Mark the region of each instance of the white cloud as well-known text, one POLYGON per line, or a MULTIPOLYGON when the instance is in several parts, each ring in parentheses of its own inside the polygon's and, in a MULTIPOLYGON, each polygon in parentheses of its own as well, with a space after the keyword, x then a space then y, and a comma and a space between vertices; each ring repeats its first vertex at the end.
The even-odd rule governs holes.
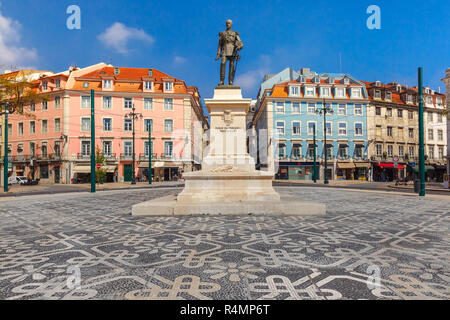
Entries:
POLYGON ((179 56, 175 56, 174 59, 174 63, 177 64, 181 64, 186 62, 187 60, 186 58, 179 56))
POLYGON ((145 30, 128 27, 121 23, 116 22, 108 28, 101 34, 97 37, 106 47, 110 47, 118 51, 119 53, 124 54, 128 53, 128 47, 127 45, 129 40, 139 40, 150 44, 154 43, 155 39, 144 31, 145 30))
POLYGON ((17 21, 5 16, 0 11, 0 68, 2 67, 7 69, 11 67, 20 67, 24 64, 29 64, 37 59, 37 51, 33 48, 25 48, 20 45, 21 36, 20 34, 21 24, 17 21))
POLYGON ((242 74, 237 76, 235 82, 236 84, 244 89, 249 90, 253 89, 259 85, 263 79, 265 74, 269 73, 270 69, 270 58, 266 55, 261 55, 259 59, 260 60, 258 68, 248 71, 242 74))

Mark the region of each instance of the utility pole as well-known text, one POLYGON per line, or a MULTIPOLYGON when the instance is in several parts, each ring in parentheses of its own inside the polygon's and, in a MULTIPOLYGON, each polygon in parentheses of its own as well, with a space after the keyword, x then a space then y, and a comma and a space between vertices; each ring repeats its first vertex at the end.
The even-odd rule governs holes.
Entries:
POLYGON ((424 140, 424 121, 423 98, 423 72, 422 67, 418 67, 418 79, 419 101, 419 167, 420 187, 419 196, 426 196, 425 177, 425 163, 424 140))
POLYGON ((326 106, 326 102, 324 98, 323 102, 323 106, 321 109, 317 109, 316 112, 317 113, 324 116, 324 184, 329 184, 327 173, 327 158, 328 154, 327 150, 328 150, 327 146, 327 142, 326 129, 327 129, 326 124, 326 116, 328 113, 332 115, 333 111, 329 106, 326 106))
POLYGON ((151 186, 152 182, 152 150, 151 133, 151 123, 149 120, 148 126, 149 138, 148 136, 149 152, 149 168, 148 166, 149 174, 149 183, 151 186))
POLYGON ((135 120, 139 118, 141 118, 144 116, 140 113, 135 113, 135 108, 134 103, 132 107, 132 112, 125 115, 125 117, 133 119, 132 120, 132 141, 133 139, 132 148, 132 179, 131 184, 134 185, 136 184, 135 169, 135 120))
POLYGON ((4 168, 4 192, 8 192, 9 191, 8 180, 8 169, 9 171, 8 165, 9 167, 8 160, 8 102, 5 102, 5 112, 4 110, 5 118, 5 128, 4 133, 5 141, 4 168))
POLYGON ((313 142, 313 148, 314 146, 313 153, 314 162, 313 169, 313 179, 314 183, 317 183, 317 174, 316 157, 316 126, 314 122, 313 142))
POLYGON ((95 100, 94 102, 95 93, 93 89, 91 89, 91 193, 95 193, 96 191, 96 177, 95 148, 95 100))

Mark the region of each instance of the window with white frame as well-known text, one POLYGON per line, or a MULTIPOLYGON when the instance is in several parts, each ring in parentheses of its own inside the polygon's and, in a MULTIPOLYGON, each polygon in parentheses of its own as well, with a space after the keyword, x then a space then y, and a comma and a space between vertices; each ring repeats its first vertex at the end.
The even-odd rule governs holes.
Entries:
POLYGON ((387 147, 388 151, 387 152, 389 157, 393 157, 393 145, 388 145, 387 147))
POLYGON ((173 82, 166 82, 164 83, 165 89, 163 90, 168 91, 173 91, 173 82))
POLYGON ((336 89, 335 87, 335 96, 338 98, 344 98, 345 96, 345 88, 341 87, 337 87, 336 89))
POLYGON ((361 98, 361 88, 352 88, 351 90, 351 94, 352 98, 361 98))
POLYGON ((90 118, 85 117, 81 119, 81 131, 83 131, 87 132, 91 130, 91 123, 90 118))
POLYGON ((56 132, 60 132, 61 130, 61 122, 60 118, 55 118, 54 121, 54 131, 56 132))
POLYGON ((290 91, 290 96, 299 96, 300 94, 300 87, 298 86, 291 86, 289 87, 290 91))
POLYGON ((294 121, 292 124, 292 134, 295 135, 300 135, 301 133, 301 125, 299 121, 294 121))
POLYGON ((433 122, 433 113, 432 112, 428 112, 428 120, 429 122, 433 122))
POLYGON ((127 97, 125 98, 124 99, 124 109, 132 109, 133 103, 133 99, 128 97, 127 97))
MULTIPOLYGON (((314 157, 314 144, 308 144, 307 155, 307 156, 309 159, 313 159, 314 157)), ((316 153, 317 155, 317 151, 316 149, 316 153)))
POLYGON ((408 110, 408 119, 412 120, 413 118, 414 120, 414 111, 410 110, 408 110))
POLYGON ((362 115, 363 113, 362 109, 362 105, 360 104, 355 104, 354 107, 354 114, 357 115, 362 115))
POLYGON ((437 113, 437 121, 438 123, 442 123, 443 121, 443 117, 442 113, 437 113))
POLYGON ((124 144, 124 155, 128 157, 132 156, 132 142, 130 141, 125 141, 124 144))
POLYGON ((433 146, 429 146, 428 149, 428 158, 431 159, 429 160, 434 159, 434 148, 433 146))
POLYGON ((331 88, 329 87, 321 87, 321 97, 329 97, 331 94, 331 88))
POLYGON ((164 101, 164 110, 173 110, 173 99, 171 98, 165 98, 164 101))
POLYGON ((391 100, 392 95, 390 91, 386 91, 386 98, 387 100, 391 100))
POLYGON ((31 102, 30 105, 30 112, 35 112, 36 109, 35 102, 31 102))
POLYGON ((104 80, 103 83, 103 88, 106 89, 111 89, 112 87, 112 80, 104 80))
POLYGON ((112 131, 112 118, 103 118, 103 131, 112 131))
POLYGON ((443 141, 443 131, 442 129, 438 129, 437 131, 438 135, 438 141, 443 141))
POLYGON ((413 128, 409 128, 408 131, 408 137, 412 139, 413 137, 414 139, 414 129, 413 128))
POLYGON ((279 113, 284 113, 284 102, 276 102, 276 112, 279 113))
POLYGON ((406 101, 408 102, 412 102, 412 95, 408 94, 406 96, 406 101))
POLYGON ((47 109, 48 111, 48 102, 47 101, 43 101, 42 104, 42 110, 46 111, 47 109))
POLYGON ((305 97, 314 97, 315 95, 315 89, 314 87, 306 86, 305 87, 305 97))
POLYGON ((112 97, 110 96, 104 96, 103 99, 103 108, 106 109, 111 109, 112 107, 112 97))
POLYGON ((307 112, 309 114, 314 114, 316 111, 316 107, 315 103, 308 103, 307 112))
POLYGON ((433 140, 434 138, 434 133, 433 129, 428 129, 428 138, 429 140, 433 140))
POLYGON ((173 132, 173 120, 171 119, 165 119, 164 122, 164 132, 173 132))
POLYGON ((102 144, 102 148, 103 156, 107 157, 111 157, 112 153, 112 141, 103 141, 102 144))
POLYGON ((338 130, 339 135, 347 135, 347 123, 343 122, 340 122, 339 125, 339 132, 338 130))
POLYGON ((347 159, 348 157, 348 145, 346 144, 339 144, 338 150, 338 154, 340 159, 347 159))
POLYGON ((382 91, 378 90, 373 91, 375 92, 374 97, 377 98, 381 98, 381 92, 382 91))
POLYGON ((360 144, 356 144, 355 146, 354 153, 355 158, 360 159, 363 157, 363 150, 364 146, 360 144))
POLYGON ((18 136, 23 136, 24 132, 24 126, 22 122, 21 122, 19 123, 18 124, 18 136))
POLYGON ((48 120, 42 120, 42 133, 47 133, 48 131, 48 120))
POLYGON ((398 109, 397 112, 398 119, 399 118, 403 118, 403 110, 402 109, 398 109))
POLYGON ((132 119, 125 118, 124 121, 124 131, 130 132, 131 130, 132 132, 132 119))
POLYGON ((282 135, 286 134, 285 133, 285 125, 283 121, 277 121, 276 124, 277 134, 282 135))
POLYGON ((381 144, 377 144, 376 147, 376 154, 377 156, 381 156, 382 154, 382 150, 383 148, 381 144))
POLYGON ((48 88, 48 82, 47 81, 43 81, 42 86, 42 87, 45 92, 48 88))
POLYGON ((55 79, 55 87, 56 89, 60 89, 61 87, 61 83, 60 79, 55 79))
POLYGON ((350 79, 346 77, 344 79, 344 84, 349 84, 350 83, 350 79))
POLYGON ((398 147, 398 153, 399 157, 403 157, 404 155, 404 146, 400 145, 398 147))
POLYGON ((389 137, 393 137, 393 127, 391 126, 387 126, 387 136, 389 137))
POLYGON ((301 157, 301 144, 295 143, 294 143, 292 147, 292 157, 295 159, 300 159, 301 157))
POLYGON ((363 124, 361 123, 355 123, 355 135, 360 136, 364 135, 363 134, 363 124))
POLYGON ((280 143, 278 146, 278 153, 279 159, 285 159, 286 157, 286 144, 284 143, 280 143))
POLYGON ((412 158, 415 156, 415 148, 413 146, 409 146, 409 157, 412 158))
POLYGON ((81 99, 81 107, 84 108, 90 108, 91 106, 91 97, 89 96, 82 96, 81 99))
POLYGON ((428 104, 432 104, 433 100, 432 102, 432 97, 430 96, 427 97, 427 102, 428 104))
MULTIPOLYGON (((149 141, 145 141, 144 143, 144 147, 145 157, 148 158, 150 153, 150 150, 149 145, 150 147, 149 141)), ((151 148, 153 152, 153 142, 151 142, 151 148)))
POLYGON ((292 113, 300 113, 300 103, 298 102, 293 102, 292 105, 292 113))
POLYGON ((152 110, 153 108, 153 99, 151 98, 144 98, 144 110, 152 110))
POLYGON ((152 119, 144 119, 144 132, 149 132, 149 127, 151 132, 153 131, 153 123, 152 119))
POLYGON ((338 115, 346 115, 347 113, 347 111, 346 104, 339 104, 338 109, 338 115))
POLYGON ((81 154, 83 157, 87 157, 90 156, 91 148, 91 146, 90 141, 82 141, 81 144, 81 154))
POLYGON ((441 160, 443 159, 444 155, 444 149, 443 147, 439 147, 438 150, 438 159, 441 160))
POLYGON ((316 129, 316 125, 315 122, 308 122, 308 135, 309 135, 313 136, 316 129))
POLYGON ((57 109, 61 108, 61 97, 57 96, 58 97, 55 97, 54 101, 55 105, 55 109, 57 109))
POLYGON ((152 82, 150 81, 146 81, 144 82, 145 90, 152 90, 152 82))
POLYGON ((439 96, 438 98, 437 96, 436 101, 437 106, 442 106, 442 100, 439 96))
POLYGON ((326 134, 327 136, 331 136, 332 134, 332 126, 331 122, 327 122, 326 125, 326 134))
POLYGON ((30 121, 30 134, 35 134, 36 130, 35 121, 30 121))
POLYGON ((173 142, 171 141, 165 141, 164 146, 164 151, 165 157, 171 158, 173 155, 173 142))

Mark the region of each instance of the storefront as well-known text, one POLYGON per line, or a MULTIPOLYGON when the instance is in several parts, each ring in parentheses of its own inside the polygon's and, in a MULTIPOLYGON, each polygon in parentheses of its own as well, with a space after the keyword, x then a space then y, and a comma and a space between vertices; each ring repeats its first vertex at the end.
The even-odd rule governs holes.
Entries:
POLYGON ((362 180, 367 181, 369 176, 370 163, 368 162, 355 162, 355 168, 354 179, 357 180, 362 180))
POLYGON ((443 182, 444 180, 444 175, 447 174, 447 167, 444 165, 440 165, 437 164, 433 165, 435 169, 435 181, 438 182, 443 182))
POLYGON ((394 164, 395 163, 373 163, 373 177, 374 181, 385 182, 390 182, 401 179, 404 175, 405 166, 401 164, 398 164, 396 168, 394 164), (404 172, 402 173, 398 173, 402 171, 404 172))
POLYGON ((353 180, 354 178, 355 165, 351 162, 338 162, 336 168, 337 168, 336 172, 337 180, 353 180))
MULTIPOLYGON (((278 172, 275 178, 281 180, 313 180, 314 166, 314 162, 280 162, 278 172)), ((320 166, 318 162, 316 162, 316 176, 318 180, 319 178, 320 166)))

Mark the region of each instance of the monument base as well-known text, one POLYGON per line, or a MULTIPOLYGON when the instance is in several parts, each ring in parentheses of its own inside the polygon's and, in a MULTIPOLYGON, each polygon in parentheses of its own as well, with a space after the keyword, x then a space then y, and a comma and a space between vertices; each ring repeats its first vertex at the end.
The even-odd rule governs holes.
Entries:
POLYGON ((278 201, 251 201, 229 202, 193 203, 188 203, 178 202, 175 195, 164 197, 137 204, 132 207, 132 216, 155 216, 200 215, 300 215, 304 216, 313 215, 326 215, 326 205, 307 201, 298 201, 293 197, 283 197, 278 201))

